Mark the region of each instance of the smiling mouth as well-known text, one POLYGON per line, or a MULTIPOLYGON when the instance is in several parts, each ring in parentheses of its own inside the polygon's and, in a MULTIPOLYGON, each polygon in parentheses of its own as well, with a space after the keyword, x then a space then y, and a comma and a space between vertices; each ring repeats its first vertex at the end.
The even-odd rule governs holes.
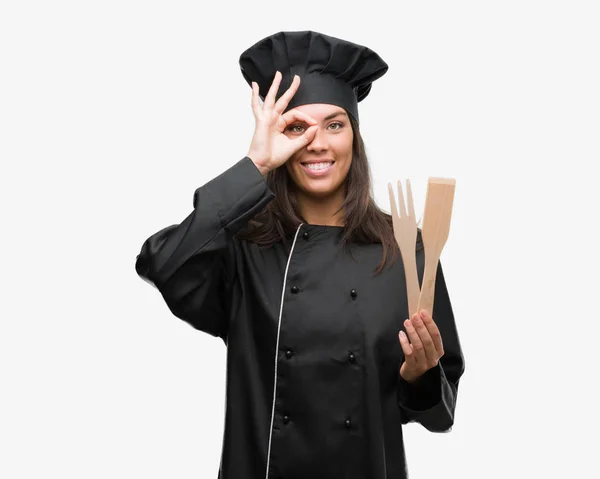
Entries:
POLYGON ((309 169, 312 171, 317 171, 326 169, 332 166, 335 162, 333 161, 324 161, 322 162, 301 162, 301 164, 304 168, 309 169))
POLYGON ((301 163, 301 167, 304 172, 309 176, 315 178, 328 175, 329 171, 334 167, 335 161, 325 161, 323 162, 301 163))

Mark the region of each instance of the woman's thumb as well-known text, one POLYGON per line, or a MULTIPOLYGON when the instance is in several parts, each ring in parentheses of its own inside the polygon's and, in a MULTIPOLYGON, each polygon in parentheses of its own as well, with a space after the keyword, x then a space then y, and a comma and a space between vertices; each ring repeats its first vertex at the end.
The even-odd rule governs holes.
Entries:
POLYGON ((302 146, 312 141, 315 135, 318 128, 318 125, 314 125, 309 127, 306 131, 299 139, 300 146, 302 146))

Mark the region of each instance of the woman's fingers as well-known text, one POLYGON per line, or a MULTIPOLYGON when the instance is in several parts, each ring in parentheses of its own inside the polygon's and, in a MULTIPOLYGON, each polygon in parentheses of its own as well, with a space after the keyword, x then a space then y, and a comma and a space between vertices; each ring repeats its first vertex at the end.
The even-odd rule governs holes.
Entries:
POLYGON ((258 119, 260 114, 261 108, 259 96, 259 87, 257 83, 256 82, 252 82, 252 95, 251 104, 253 112, 255 119, 258 119))
MULTIPOLYGON (((291 85, 286 92, 282 95, 274 106, 273 106, 276 95, 279 88, 282 76, 280 72, 277 73, 261 108, 259 97, 259 87, 256 82, 252 82, 252 110, 257 119, 260 115, 262 110, 271 108, 280 115, 286 108, 296 92, 300 84, 300 77, 295 75, 291 85)), ((292 120, 300 120, 304 121, 310 125, 314 125, 318 123, 311 117, 294 109, 282 115, 286 127, 292 120)), ((280 126, 285 126, 279 119, 280 126)))
POLYGON ((300 77, 297 75, 295 75, 291 84, 284 94, 280 97, 275 105, 274 110, 279 113, 282 113, 288 105, 290 101, 296 92, 300 84, 300 77))
POLYGON ((409 371, 417 371, 417 376, 434 367, 438 364, 439 359, 443 354, 443 348, 441 340, 441 335, 437 326, 426 310, 423 318, 417 313, 410 319, 405 320, 406 336, 400 331, 399 336, 401 345, 404 352, 406 365, 402 365, 401 370, 402 375, 402 368, 408 368, 409 371))
POLYGON ((424 312, 425 317, 421 320, 427 329, 432 340, 435 348, 439 358, 444 354, 443 348, 443 344, 440 331, 436 324, 429 313, 426 311, 424 312))
POLYGON ((288 125, 295 121, 302 121, 312 126, 317 124, 317 121, 310 116, 293 108, 281 116, 278 122, 277 126, 279 131, 283 132, 288 125))
POLYGON ((405 362, 409 363, 415 360, 414 355, 414 351, 406 335, 403 331, 399 331, 399 337, 400 343, 405 356, 405 362))
POLYGON ((258 156, 273 169, 278 167, 286 161, 290 156, 313 140, 318 128, 318 122, 308 115, 293 108, 285 114, 281 114, 288 106, 291 99, 296 92, 300 83, 300 77, 295 75, 291 85, 275 104, 275 100, 282 78, 281 72, 277 71, 262 106, 259 101, 260 97, 260 86, 255 82, 251 82, 252 88, 252 108, 256 122, 256 130, 249 150, 253 155, 258 156), (289 124, 294 121, 300 121, 309 127, 300 135, 294 134, 292 138, 284 134, 289 124))
MULTIPOLYGON (((414 352, 415 359, 418 364, 426 364, 427 357, 424 349, 424 345, 412 321, 407 319, 405 322, 405 326, 408 337, 411 343, 412 348, 414 352)), ((413 320, 415 317, 413 315, 413 320)))
POLYGON ((430 333, 428 328, 417 312, 413 317, 411 321, 409 321, 411 330, 414 332, 415 337, 414 341, 411 336, 411 341, 416 342, 415 348, 418 353, 419 363, 421 361, 429 367, 433 367, 439 359, 440 355, 430 333))
POLYGON ((274 79, 269 90, 264 102, 264 110, 271 110, 275 102, 275 98, 279 88, 282 76, 278 70, 274 77, 274 79))

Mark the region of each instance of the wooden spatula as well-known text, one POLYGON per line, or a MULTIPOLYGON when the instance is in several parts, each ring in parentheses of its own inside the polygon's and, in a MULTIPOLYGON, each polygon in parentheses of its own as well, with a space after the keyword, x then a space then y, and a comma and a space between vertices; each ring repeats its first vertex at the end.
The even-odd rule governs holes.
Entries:
POLYGON ((443 248, 448 238, 456 181, 451 178, 441 178, 429 177, 423 221, 422 235, 424 245, 425 265, 417 311, 424 309, 433 315, 434 291, 435 281, 439 259, 443 248))

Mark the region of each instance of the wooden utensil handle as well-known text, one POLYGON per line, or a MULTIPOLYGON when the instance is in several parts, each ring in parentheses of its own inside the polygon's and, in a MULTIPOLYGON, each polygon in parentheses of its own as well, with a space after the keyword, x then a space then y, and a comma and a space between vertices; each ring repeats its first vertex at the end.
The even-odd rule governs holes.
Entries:
POLYGON ((418 306, 418 311, 425 309, 433 318, 434 293, 437 268, 439 261, 439 257, 434 257, 428 261, 426 256, 423 278, 418 306))
POLYGON ((404 266, 408 306, 409 318, 412 318, 413 314, 417 313, 418 303, 419 305, 420 288, 417 269, 416 258, 414 254, 410 255, 406 258, 402 257, 404 266))

